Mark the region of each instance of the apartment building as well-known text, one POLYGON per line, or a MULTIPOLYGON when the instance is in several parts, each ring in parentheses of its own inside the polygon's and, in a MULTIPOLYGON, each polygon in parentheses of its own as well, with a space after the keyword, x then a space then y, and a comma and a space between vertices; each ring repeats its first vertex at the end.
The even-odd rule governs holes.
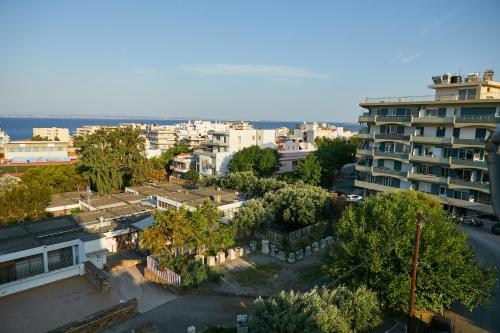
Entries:
POLYGON ((487 137, 500 121, 500 82, 493 81, 494 71, 488 70, 481 76, 477 72, 466 76, 446 74, 432 77, 434 83, 427 87, 435 90, 434 96, 367 99, 359 105, 368 111, 359 117, 359 122, 368 126, 368 130, 358 133, 363 142, 357 151, 359 160, 356 169, 360 175, 354 184, 367 192, 409 189, 425 192, 441 201, 451 213, 467 215, 493 214, 485 152, 484 148, 487 137))
POLYGON ((233 154, 242 149, 253 145, 257 145, 262 148, 276 148, 275 130, 249 129, 236 129, 230 128, 224 131, 210 131, 211 140, 202 143, 201 149, 193 151, 196 158, 196 169, 202 176, 221 176, 227 174, 228 171, 227 166, 233 154))
POLYGON ((163 126, 165 127, 160 127, 150 130, 147 135, 147 139, 149 140, 150 148, 153 149, 157 149, 166 150, 174 146, 178 141, 178 136, 175 130, 175 127, 167 126, 163 126))
POLYGON ((52 127, 50 128, 33 128, 33 137, 38 136, 48 139, 50 141, 59 141, 70 142, 71 138, 68 128, 62 128, 52 127))
POLYGON ((356 133, 346 130, 342 127, 338 127, 329 125, 324 123, 319 124, 317 123, 304 123, 297 126, 293 131, 293 133, 290 139, 300 142, 308 148, 304 149, 310 150, 315 149, 315 140, 318 138, 326 138, 330 139, 343 138, 347 139, 351 137, 356 133))
POLYGON ((10 137, 9 136, 6 132, 1 129, 0 130, 0 150, 1 152, 4 144, 9 142, 10 141, 10 137))
POLYGON ((94 133, 98 130, 103 129, 110 130, 118 128, 117 126, 101 125, 85 125, 76 129, 76 136, 85 136, 90 135, 94 133))
POLYGON ((69 143, 60 141, 13 141, 8 143, 4 144, 4 149, 5 159, 11 162, 16 163, 52 162, 57 162, 70 161, 71 158, 69 152, 69 143))

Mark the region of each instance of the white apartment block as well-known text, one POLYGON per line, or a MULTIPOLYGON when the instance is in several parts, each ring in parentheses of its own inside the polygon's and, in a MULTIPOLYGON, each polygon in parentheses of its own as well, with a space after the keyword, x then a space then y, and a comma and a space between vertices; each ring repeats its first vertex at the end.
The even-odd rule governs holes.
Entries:
POLYGON ((11 141, 11 142, 4 144, 4 149, 5 159, 14 163, 25 163, 48 162, 61 162, 68 161, 71 159, 69 155, 69 143, 60 141, 11 141))
POLYGON ((412 189, 427 193, 442 202, 448 210, 457 214, 493 214, 485 149, 486 138, 500 122, 500 82, 493 81, 493 71, 489 70, 484 73, 482 79, 476 72, 463 78, 459 75, 446 74, 433 77, 433 84, 427 87, 435 90, 434 98, 422 97, 367 99, 359 105, 368 111, 359 117, 359 122, 367 124, 368 129, 358 135, 364 140, 357 151, 359 159, 356 169, 361 175, 354 184, 367 192, 412 189))
POLYGON ((2 149, 4 144, 10 142, 10 138, 8 134, 4 131, 1 128, 0 131, 0 152, 2 149))
POLYGON ((299 140, 310 145, 314 145, 316 138, 320 138, 322 137, 332 139, 339 138, 343 138, 347 139, 351 137, 356 133, 346 130, 342 127, 331 126, 327 124, 323 123, 322 124, 312 123, 311 124, 303 123, 293 130, 293 134, 291 137, 292 139, 299 140))
POLYGON ((90 135, 101 129, 105 129, 109 130, 118 128, 116 127, 118 126, 100 125, 86 125, 76 129, 76 136, 85 136, 90 135))
POLYGON ((147 135, 147 139, 149 140, 150 148, 155 149, 166 150, 174 146, 178 141, 178 136, 175 130, 175 126, 161 126, 163 127, 158 127, 149 131, 147 135))
POLYGON ((276 148, 276 143, 275 130, 249 129, 234 129, 230 128, 225 131, 216 131, 210 132, 211 136, 211 140, 203 143, 200 149, 195 151, 196 161, 196 168, 199 173, 204 176, 221 176, 227 174, 228 171, 227 166, 234 153, 244 148, 256 145, 262 148, 276 148))
POLYGON ((56 141, 70 142, 71 138, 68 128, 62 128, 52 127, 50 128, 33 128, 33 137, 38 136, 48 139, 50 141, 56 141))

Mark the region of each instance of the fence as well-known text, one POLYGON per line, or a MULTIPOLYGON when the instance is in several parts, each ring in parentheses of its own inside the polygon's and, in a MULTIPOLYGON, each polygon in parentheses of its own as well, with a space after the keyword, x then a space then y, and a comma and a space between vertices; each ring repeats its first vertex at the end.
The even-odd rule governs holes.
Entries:
POLYGON ((280 244, 285 238, 291 243, 303 237, 307 236, 316 231, 317 223, 298 230, 288 233, 284 233, 272 230, 267 230, 261 233, 257 232, 256 231, 255 236, 259 239, 268 239, 271 243, 280 244))
POLYGON ((168 284, 176 286, 180 286, 181 284, 181 279, 180 275, 177 274, 166 268, 161 268, 159 267, 157 262, 154 257, 148 255, 147 260, 147 268, 149 269, 159 277, 167 282, 168 284))

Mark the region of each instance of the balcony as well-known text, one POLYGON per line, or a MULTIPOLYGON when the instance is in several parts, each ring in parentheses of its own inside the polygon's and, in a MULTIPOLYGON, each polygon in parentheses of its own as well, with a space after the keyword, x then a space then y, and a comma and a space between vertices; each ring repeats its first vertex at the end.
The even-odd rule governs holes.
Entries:
POLYGON ((371 168, 372 167, 363 165, 357 164, 355 166, 355 170, 359 172, 371 172, 371 168))
POLYGON ((425 116, 421 117, 412 117, 412 124, 449 124, 449 125, 454 123, 454 118, 450 117, 440 117, 428 116, 425 116))
POLYGON ((387 124, 402 123, 408 123, 408 125, 411 121, 411 116, 377 116, 375 120, 377 125, 387 124))
POLYGON ((420 155, 411 155, 409 156, 411 161, 420 162, 428 162, 438 164, 442 164, 449 165, 450 163, 450 159, 445 157, 436 156, 420 155))
POLYGON ((356 153, 357 155, 366 156, 373 156, 373 151, 371 149, 367 150, 363 149, 357 149, 356 153))
POLYGON ((451 158, 450 160, 450 164, 452 168, 477 168, 483 170, 487 170, 488 168, 487 163, 484 161, 477 161, 465 159, 459 159, 451 158))
POLYGON ((398 188, 368 182, 359 180, 355 180, 354 186, 358 187, 363 188, 371 190, 387 192, 388 191, 397 191, 402 189, 398 188))
POLYGON ((446 177, 441 177, 430 174, 424 174, 413 172, 408 172, 408 179, 418 181, 433 183, 444 184, 448 184, 448 178, 446 177))
POLYGON ((361 123, 374 123, 376 118, 376 116, 374 115, 370 115, 367 113, 362 114, 364 115, 359 116, 358 121, 361 123))
POLYGON ((399 178, 406 178, 407 174, 407 172, 404 172, 387 168, 373 167, 372 169, 372 173, 374 176, 381 175, 394 177, 399 178))
POLYGON ((474 147, 483 148, 485 147, 486 141, 483 139, 467 139, 453 138, 452 143, 454 148, 474 147))
POLYGON ((439 137, 433 137, 418 135, 411 135, 411 142, 423 143, 434 144, 449 144, 453 143, 451 138, 439 137))
POLYGON ((493 127, 498 123, 500 123, 500 117, 496 117, 493 115, 489 115, 487 116, 457 116, 455 117, 455 121, 456 127, 459 127, 473 125, 483 125, 489 124, 493 127))
POLYGON ((375 150, 374 152, 374 156, 376 157, 389 158, 401 160, 408 160, 408 153, 401 152, 397 152, 379 151, 375 150))
POLYGON ((223 147, 229 146, 229 144, 228 142, 224 142, 215 140, 213 141, 203 141, 201 144, 205 146, 225 146, 223 147))
POLYGON ((375 139, 378 140, 386 140, 405 141, 409 141, 411 136, 397 133, 381 133, 379 134, 375 134, 375 139))
POLYGON ((482 213, 490 214, 494 214, 493 208, 492 208, 491 204, 488 204, 477 202, 445 197, 447 196, 440 196, 428 194, 432 197, 440 201, 441 203, 454 206, 475 210, 482 213))
POLYGON ((453 189, 461 189, 461 188, 477 190, 483 192, 490 193, 490 184, 488 183, 476 182, 464 180, 463 179, 453 178, 450 177, 449 182, 449 187, 453 189))
POLYGON ((359 131, 358 135, 356 136, 363 139, 374 139, 375 134, 374 133, 370 133, 366 131, 359 131))

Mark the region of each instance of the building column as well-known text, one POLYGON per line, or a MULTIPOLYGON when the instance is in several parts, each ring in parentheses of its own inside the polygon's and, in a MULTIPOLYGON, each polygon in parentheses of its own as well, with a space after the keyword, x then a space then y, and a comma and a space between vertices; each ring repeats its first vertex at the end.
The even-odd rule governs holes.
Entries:
POLYGON ((48 257, 46 249, 44 249, 43 255, 43 259, 44 271, 45 273, 49 272, 48 263, 48 257))

